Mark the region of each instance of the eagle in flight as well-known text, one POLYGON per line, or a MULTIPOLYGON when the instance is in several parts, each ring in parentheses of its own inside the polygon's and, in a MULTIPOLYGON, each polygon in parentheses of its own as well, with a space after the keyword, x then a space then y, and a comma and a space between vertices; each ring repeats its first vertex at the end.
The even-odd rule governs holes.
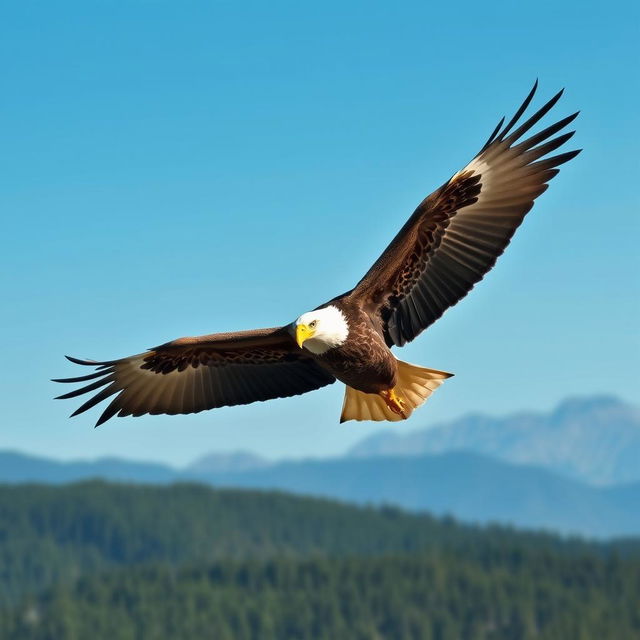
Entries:
POLYGON ((341 380, 346 386, 341 421, 352 420, 396 421, 408 418, 451 373, 408 364, 396 358, 390 348, 410 342, 468 293, 494 265, 537 198, 560 171, 557 167, 577 156, 579 150, 550 155, 571 138, 573 131, 556 135, 577 117, 577 112, 523 139, 560 99, 562 90, 520 125, 519 121, 531 103, 537 88, 537 82, 508 124, 502 119, 478 154, 458 173, 422 201, 380 257, 353 289, 298 317, 294 322, 281 327, 180 338, 134 356, 100 362, 67 357, 73 363, 96 368, 91 374, 54 381, 88 384, 58 397, 65 399, 96 392, 71 415, 81 414, 102 401, 112 398, 96 423, 96 427, 112 417, 195 413, 210 409, 302 394, 341 380))

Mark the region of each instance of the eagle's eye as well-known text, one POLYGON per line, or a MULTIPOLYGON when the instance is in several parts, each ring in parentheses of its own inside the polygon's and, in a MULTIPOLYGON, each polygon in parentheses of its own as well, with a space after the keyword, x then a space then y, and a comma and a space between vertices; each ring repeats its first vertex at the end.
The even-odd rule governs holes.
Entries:
POLYGON ((309 325, 310 328, 315 328, 317 324, 317 320, 314 320, 310 322, 309 325))

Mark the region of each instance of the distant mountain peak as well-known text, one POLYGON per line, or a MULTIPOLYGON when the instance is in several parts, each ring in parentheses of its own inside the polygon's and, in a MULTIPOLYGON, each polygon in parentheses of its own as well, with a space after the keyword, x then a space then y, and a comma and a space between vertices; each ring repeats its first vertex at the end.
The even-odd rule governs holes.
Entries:
POLYGON ((584 396, 570 397, 562 401, 552 412, 552 417, 556 419, 563 419, 590 415, 595 412, 610 411, 636 411, 636 408, 617 397, 612 395, 597 395, 595 396, 584 396))
POLYGON ((348 455, 359 457, 398 455, 409 456, 465 450, 496 457, 511 463, 537 465, 594 484, 602 485, 627 483, 640 481, 640 410, 616 397, 609 395, 567 398, 549 413, 520 412, 499 418, 476 413, 467 415, 451 422, 401 435, 383 432, 370 436, 351 449, 348 455))

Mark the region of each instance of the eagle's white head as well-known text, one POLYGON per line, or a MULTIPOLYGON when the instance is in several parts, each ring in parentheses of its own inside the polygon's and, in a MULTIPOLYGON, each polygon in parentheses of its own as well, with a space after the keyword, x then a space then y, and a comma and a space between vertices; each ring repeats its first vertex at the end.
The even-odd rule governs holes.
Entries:
POLYGON ((346 341, 349 331, 347 320, 342 311, 332 305, 323 308, 305 313, 298 318, 292 325, 292 332, 299 346, 306 349, 315 354, 321 354, 333 348, 340 346, 346 341))

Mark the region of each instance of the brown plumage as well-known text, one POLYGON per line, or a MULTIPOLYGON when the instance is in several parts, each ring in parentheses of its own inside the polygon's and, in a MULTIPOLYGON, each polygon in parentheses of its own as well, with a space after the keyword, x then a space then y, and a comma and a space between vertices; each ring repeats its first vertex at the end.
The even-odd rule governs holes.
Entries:
POLYGON ((560 171, 556 168, 579 154, 579 150, 548 156, 574 135, 572 131, 553 137, 577 117, 574 113, 525 140, 520 139, 558 102, 561 91, 515 130, 537 89, 537 83, 506 127, 502 119, 475 159, 420 204, 395 238, 355 288, 284 327, 178 339, 138 355, 103 363, 69 358, 73 362, 98 368, 93 374, 56 381, 89 383, 59 398, 69 398, 98 391, 72 415, 84 412, 105 399, 112 398, 96 424, 115 416, 194 413, 208 409, 301 394, 340 380, 348 385, 341 419, 404 420, 450 374, 397 361, 388 347, 403 345, 417 336, 470 291, 494 265, 546 184, 560 171))
POLYGON ((282 328, 275 328, 179 339, 162 345, 142 354, 108 362, 97 362, 66 357, 77 364, 97 367, 97 372, 82 377, 54 380, 58 382, 88 382, 97 378, 95 382, 58 397, 63 400, 103 388, 71 415, 76 415, 115 395, 98 420, 96 427, 114 416, 139 416, 145 414, 182 414, 195 413, 216 407, 246 404, 256 401, 296 395, 320 388, 335 381, 334 377, 315 362, 309 354, 299 348, 288 332, 282 328))

